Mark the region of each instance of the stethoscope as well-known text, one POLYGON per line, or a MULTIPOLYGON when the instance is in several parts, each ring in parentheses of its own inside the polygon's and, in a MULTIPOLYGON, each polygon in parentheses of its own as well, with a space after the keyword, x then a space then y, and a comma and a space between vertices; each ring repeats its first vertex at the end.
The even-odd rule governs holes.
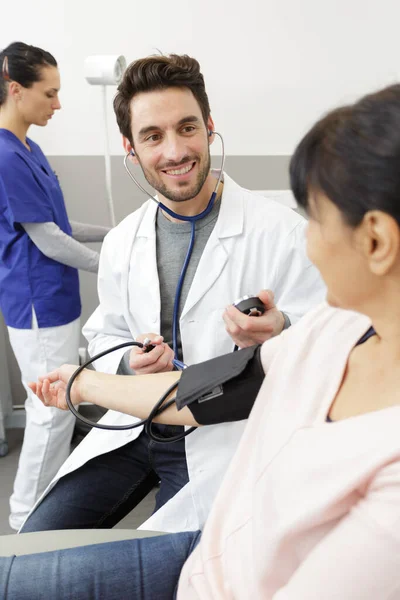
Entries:
MULTIPOLYGON (((192 216, 184 216, 176 213, 162 203, 145 189, 135 177, 130 170, 128 166, 128 158, 135 155, 133 151, 128 152, 124 158, 124 166, 129 176, 138 188, 151 199, 164 211, 170 216, 179 220, 191 223, 191 237, 178 282, 175 294, 172 329, 172 337, 174 356, 173 365, 180 370, 186 367, 178 358, 178 336, 179 306, 184 280, 193 250, 195 239, 195 226, 196 222, 207 216, 211 211, 214 205, 218 190, 222 180, 225 161, 225 154, 223 138, 221 134, 215 131, 209 131, 209 136, 216 135, 220 138, 222 147, 222 156, 220 173, 213 193, 206 208, 199 214, 192 216)), ((149 344, 148 348, 152 347, 149 344)))
MULTIPOLYGON (((123 343, 102 352, 92 357, 77 369, 69 380, 66 390, 66 401, 70 411, 74 414, 77 419, 92 427, 105 430, 127 430, 142 426, 150 438, 154 441, 162 443, 172 443, 180 440, 196 430, 196 427, 191 427, 179 434, 165 438, 157 434, 152 428, 153 419, 175 402, 175 398, 165 403, 166 399, 178 385, 177 381, 167 390, 153 408, 147 419, 124 425, 111 425, 100 423, 94 423, 79 413, 72 404, 71 395, 71 388, 78 375, 88 366, 100 358, 119 349, 136 346, 146 351, 151 350, 152 345, 133 341, 123 343)), ((179 305, 184 279, 193 249, 195 238, 195 223, 210 213, 214 204, 222 178, 225 160, 224 142, 222 136, 217 132, 210 132, 209 135, 215 134, 219 136, 222 146, 221 170, 216 185, 206 209, 197 215, 188 217, 176 213, 164 205, 155 197, 150 194, 136 179, 129 169, 127 162, 130 155, 135 155, 131 150, 124 158, 124 166, 129 176, 137 186, 143 192, 168 214, 174 218, 191 223, 191 237, 177 286, 174 303, 173 320, 173 347, 175 358, 172 363, 179 370, 184 370, 187 366, 178 359, 178 321, 179 305)), ((265 308, 259 298, 252 296, 246 296, 233 303, 240 311, 251 316, 257 316, 263 314, 265 308)), ((235 350, 239 349, 235 345, 235 350)))
MULTIPOLYGON (((129 430, 143 425, 146 432, 153 441, 171 443, 182 439, 197 428, 192 427, 179 434, 166 438, 160 436, 152 430, 152 422, 155 416, 167 409, 175 400, 164 402, 171 392, 178 386, 178 382, 174 383, 163 395, 151 411, 147 419, 125 425, 109 425, 101 423, 94 423, 79 413, 72 404, 71 395, 71 389, 75 380, 82 370, 100 358, 119 349, 135 346, 141 348, 146 352, 154 347, 149 344, 132 341, 121 344, 104 351, 92 357, 77 369, 71 377, 66 387, 66 401, 69 409, 77 419, 92 427, 105 430, 129 430)), ((191 223, 191 236, 186 255, 177 285, 174 303, 173 318, 173 346, 174 356, 173 365, 180 370, 186 369, 186 365, 178 359, 178 324, 179 306, 183 283, 194 245, 195 237, 195 223, 209 214, 213 207, 222 179, 225 161, 224 140, 218 132, 210 131, 209 135, 215 134, 219 136, 222 146, 221 170, 213 193, 205 210, 195 216, 183 216, 176 213, 163 204, 140 184, 130 170, 127 163, 129 156, 134 155, 133 151, 128 152, 124 158, 124 166, 129 176, 140 190, 157 203, 158 207, 174 218, 191 223)))

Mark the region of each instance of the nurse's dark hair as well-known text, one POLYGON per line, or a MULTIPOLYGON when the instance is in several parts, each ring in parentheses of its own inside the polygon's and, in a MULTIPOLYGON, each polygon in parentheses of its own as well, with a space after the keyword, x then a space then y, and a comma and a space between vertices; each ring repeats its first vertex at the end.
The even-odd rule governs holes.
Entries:
POLYGON ((171 54, 167 56, 157 55, 146 57, 132 62, 126 69, 114 100, 114 109, 121 134, 126 137, 133 147, 133 142, 131 130, 131 117, 130 104, 133 97, 139 93, 165 89, 173 87, 187 88, 192 92, 200 107, 205 125, 211 113, 203 76, 198 61, 186 55, 171 54))
POLYGON ((7 82, 14 81, 26 88, 31 87, 35 81, 41 81, 41 71, 43 67, 50 66, 57 67, 57 63, 54 57, 48 52, 40 48, 20 42, 13 42, 0 52, 0 106, 6 101, 7 95, 7 82))
POLYGON ((400 224, 400 84, 395 84, 362 98, 354 104, 341 107, 329 113, 316 123, 297 146, 290 163, 290 175, 291 187, 298 204, 308 211, 313 192, 322 193, 339 209, 345 222, 352 227, 359 225, 367 211, 380 210, 392 216, 400 224))

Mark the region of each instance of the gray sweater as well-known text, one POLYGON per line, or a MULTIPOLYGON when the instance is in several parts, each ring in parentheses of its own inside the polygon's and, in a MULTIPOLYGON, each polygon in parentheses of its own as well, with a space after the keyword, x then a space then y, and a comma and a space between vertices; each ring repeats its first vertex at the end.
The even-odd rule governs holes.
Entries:
MULTIPOLYGON (((156 243, 157 265, 160 288, 161 307, 160 332, 166 342, 172 347, 172 333, 173 313, 176 289, 191 237, 191 223, 185 222, 173 222, 166 218, 162 211, 158 209, 156 223, 156 243)), ((186 273, 181 294, 179 308, 179 317, 184 305, 202 254, 216 223, 220 208, 220 201, 216 201, 209 215, 195 223, 195 240, 192 253, 186 273)), ((121 361, 118 370, 118 374, 134 374, 133 370, 129 366, 130 349, 128 350, 121 361)), ((182 361, 182 353, 180 333, 178 328, 178 358, 182 361)))

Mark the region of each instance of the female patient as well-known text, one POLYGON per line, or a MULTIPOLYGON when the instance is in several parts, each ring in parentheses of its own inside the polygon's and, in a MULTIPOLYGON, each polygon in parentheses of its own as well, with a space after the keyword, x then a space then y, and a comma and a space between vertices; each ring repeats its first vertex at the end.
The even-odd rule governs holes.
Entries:
MULTIPOLYGON (((261 355, 265 378, 250 415, 246 430, 220 490, 204 531, 173 534, 141 540, 131 540, 0 560, 0 597, 15 599, 56 598, 173 598, 176 590, 179 600, 218 598, 292 600, 397 600, 400 596, 400 366, 400 85, 395 85, 328 114, 313 127, 297 148, 291 163, 291 183, 297 201, 309 211, 308 253, 320 271, 329 289, 327 303, 305 316, 299 324, 263 345, 261 355)), ((127 378, 86 371, 76 380, 73 402, 87 400, 143 418, 167 386, 180 376, 176 373, 127 378)), ((65 408, 64 389, 73 368, 66 365, 32 386, 45 403, 65 408)), ((159 422, 197 424, 188 406, 178 412, 172 407, 159 416, 159 422)), ((226 405, 226 420, 230 417, 230 405, 226 405)))

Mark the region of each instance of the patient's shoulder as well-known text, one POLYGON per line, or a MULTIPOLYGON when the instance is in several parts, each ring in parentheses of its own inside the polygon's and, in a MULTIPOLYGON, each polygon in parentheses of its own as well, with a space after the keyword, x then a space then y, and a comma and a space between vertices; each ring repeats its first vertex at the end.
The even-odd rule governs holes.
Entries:
POLYGON ((330 355, 332 351, 345 352, 350 344, 357 343, 358 339, 369 329, 371 323, 369 318, 359 313, 330 306, 327 302, 323 302, 308 312, 295 324, 275 338, 264 343, 261 355, 264 368, 277 358, 280 363, 283 356, 286 370, 291 365, 305 364, 305 362, 313 362, 316 358, 320 360, 323 356, 330 355))
POLYGON ((326 300, 306 313, 291 330, 296 331, 297 327, 300 335, 321 335, 328 336, 335 333, 346 332, 351 336, 352 334, 352 329, 363 329, 367 330, 371 325, 369 317, 358 312, 347 310, 331 306, 326 300))

